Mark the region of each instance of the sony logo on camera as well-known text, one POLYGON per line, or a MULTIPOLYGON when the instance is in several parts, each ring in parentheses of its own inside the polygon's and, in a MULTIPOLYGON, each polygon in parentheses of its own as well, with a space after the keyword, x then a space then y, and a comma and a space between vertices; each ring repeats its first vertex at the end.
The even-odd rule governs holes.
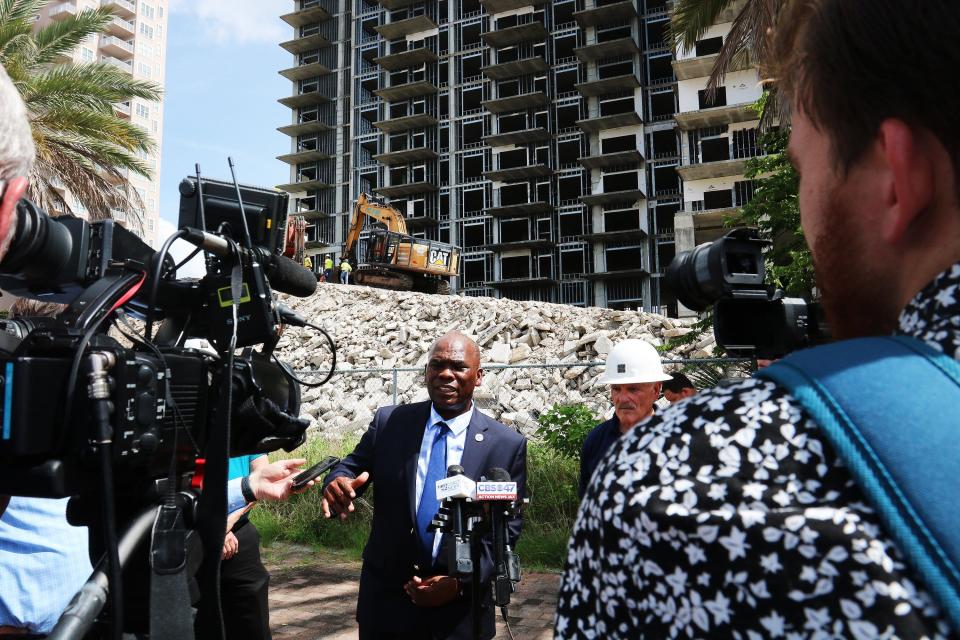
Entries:
POLYGON ((517 482, 501 482, 481 481, 476 483, 476 495, 475 499, 478 501, 491 500, 516 500, 518 496, 517 493, 517 482))

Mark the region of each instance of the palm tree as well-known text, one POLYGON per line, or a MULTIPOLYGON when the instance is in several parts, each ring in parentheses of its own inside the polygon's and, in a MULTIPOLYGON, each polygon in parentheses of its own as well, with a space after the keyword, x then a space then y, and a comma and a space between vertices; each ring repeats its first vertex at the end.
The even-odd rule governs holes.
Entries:
MULTIPOLYGON (((703 37, 707 30, 726 15, 734 14, 730 31, 723 43, 706 86, 710 100, 726 73, 746 66, 751 63, 756 64, 762 69, 768 68, 771 57, 770 34, 785 0, 677 0, 671 17, 670 36, 676 49, 688 47, 703 37)), ((775 120, 785 124, 787 116, 778 98, 775 87, 771 87, 763 112, 763 124, 769 124, 775 120)))
POLYGON ((36 203, 47 210, 73 211, 62 194, 65 188, 85 207, 91 220, 110 218, 112 209, 125 210, 142 225, 143 202, 127 178, 130 172, 149 178, 151 169, 140 159, 156 147, 146 131, 117 115, 114 110, 114 103, 128 102, 134 98, 153 101, 160 99, 161 90, 153 83, 134 79, 129 72, 104 62, 78 64, 57 62, 70 57, 73 49, 89 37, 101 32, 114 17, 109 9, 86 10, 37 30, 33 29, 39 12, 50 0, 0 0, 0 61, 19 90, 27 106, 37 153, 29 194, 36 203))

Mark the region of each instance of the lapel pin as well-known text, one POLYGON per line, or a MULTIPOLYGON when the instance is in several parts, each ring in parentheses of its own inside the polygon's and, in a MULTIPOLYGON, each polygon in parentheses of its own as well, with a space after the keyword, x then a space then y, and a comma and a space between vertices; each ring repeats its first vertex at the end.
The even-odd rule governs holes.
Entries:
POLYGON ((475 435, 475 441, 480 442, 482 442, 484 439, 484 435, 479 433, 475 435))

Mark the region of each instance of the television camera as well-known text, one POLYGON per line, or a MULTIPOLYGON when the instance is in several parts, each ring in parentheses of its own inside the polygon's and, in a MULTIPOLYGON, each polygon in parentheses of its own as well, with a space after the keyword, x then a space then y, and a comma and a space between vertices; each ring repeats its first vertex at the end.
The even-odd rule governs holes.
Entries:
MULTIPOLYGON (((201 178, 198 165, 196 175, 180 182, 180 228, 157 252, 113 219, 91 222, 72 216, 51 217, 26 198, 17 203, 14 240, 0 264, 0 289, 17 296, 67 305, 57 317, 15 318, 0 324, 0 496, 72 497, 67 514, 72 524, 91 527, 91 557, 97 570, 85 589, 92 599, 70 605, 74 615, 57 637, 82 637, 110 592, 113 634, 124 628, 120 557, 147 558, 144 540, 153 529, 152 574, 182 575, 197 568, 200 545, 206 559, 198 576, 205 599, 214 588, 226 517, 226 470, 228 456, 294 449, 303 442, 308 421, 299 418, 300 380, 273 355, 283 324, 314 326, 275 300, 274 290, 301 296, 313 294, 317 283, 312 273, 282 255, 288 196, 271 190, 201 178), (206 275, 198 279, 179 278, 169 247, 181 237, 205 254, 206 275), (184 345, 190 338, 207 340, 213 347, 203 351, 184 345), (142 335, 130 319, 142 321, 142 335), (118 544, 118 531, 127 531, 118 544)), ((130 588, 144 587, 146 562, 122 563, 130 588)), ((149 616, 131 607, 128 631, 144 632, 149 616)), ((335 365, 335 347, 328 334, 332 360, 330 376, 335 365)), ((149 595, 127 600, 149 602, 149 595)))
POLYGON ((786 297, 783 291, 765 282, 764 248, 771 243, 761 238, 757 230, 750 228, 735 228, 713 243, 705 243, 675 256, 665 271, 665 282, 682 304, 694 311, 703 311, 712 305, 714 334, 718 345, 734 356, 774 359, 794 350, 828 341, 830 333, 820 305, 797 298, 786 297))

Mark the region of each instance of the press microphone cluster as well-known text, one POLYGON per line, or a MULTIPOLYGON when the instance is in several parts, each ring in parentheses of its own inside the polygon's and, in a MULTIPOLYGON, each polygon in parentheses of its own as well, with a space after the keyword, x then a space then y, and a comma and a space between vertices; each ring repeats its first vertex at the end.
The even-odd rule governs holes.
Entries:
POLYGON ((211 254, 221 258, 238 257, 245 266, 255 263, 262 265, 265 274, 274 290, 300 297, 309 297, 315 293, 317 286, 317 280, 313 272, 285 256, 275 254, 256 246, 252 248, 242 247, 222 236, 195 228, 186 227, 186 234, 183 239, 211 254))

